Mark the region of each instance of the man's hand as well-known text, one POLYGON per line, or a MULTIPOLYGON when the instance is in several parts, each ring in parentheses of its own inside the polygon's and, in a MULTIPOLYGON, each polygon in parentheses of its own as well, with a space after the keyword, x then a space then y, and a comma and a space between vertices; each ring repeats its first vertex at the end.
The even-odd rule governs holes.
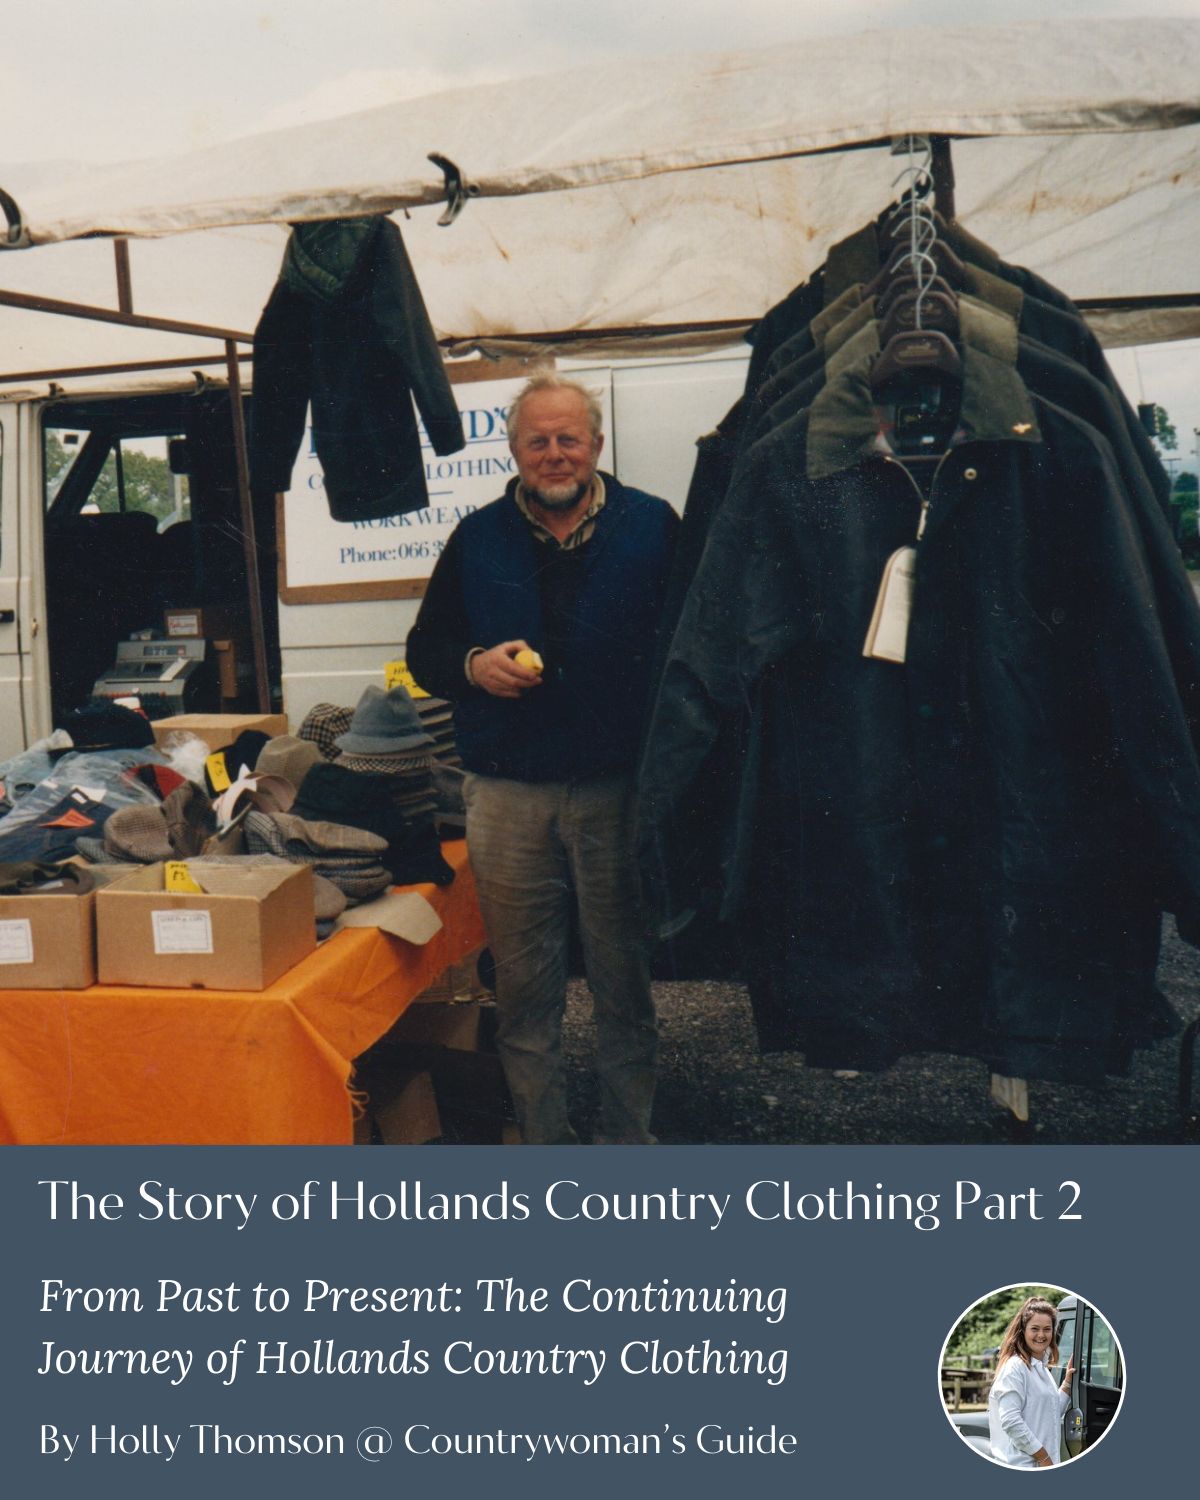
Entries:
POLYGON ((514 658, 519 651, 530 649, 525 641, 520 639, 503 642, 471 657, 469 667, 472 683, 494 696, 511 699, 521 698, 530 689, 543 681, 540 674, 516 662, 514 658))

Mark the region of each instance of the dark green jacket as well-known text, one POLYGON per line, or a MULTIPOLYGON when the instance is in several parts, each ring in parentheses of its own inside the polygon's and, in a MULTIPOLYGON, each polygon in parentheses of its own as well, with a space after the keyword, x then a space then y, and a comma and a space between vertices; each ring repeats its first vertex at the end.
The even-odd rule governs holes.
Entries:
POLYGON ((375 519, 422 509, 428 504, 423 452, 412 399, 416 399, 433 452, 446 455, 465 445, 461 422, 436 339, 398 229, 390 219, 380 217, 299 226, 292 233, 280 278, 256 328, 249 458, 252 488, 267 495, 288 490, 311 401, 314 445, 322 467, 330 514, 338 521, 375 519))
POLYGON ((948 451, 932 490, 905 666, 865 658, 862 650, 886 558, 915 538, 921 497, 902 467, 878 454, 868 361, 846 368, 803 412, 756 444, 715 518, 667 659, 642 768, 642 862, 652 906, 664 926, 716 886, 725 918, 738 920, 757 983, 763 1045, 804 1048, 810 1061, 865 1067, 923 1048, 974 1053, 1004 1074, 1092 1082, 1125 1064, 1131 1047, 1160 1035, 1169 1018, 1153 986, 1160 917, 1167 908, 1193 933, 1200 911, 1200 768, 1180 688, 1200 678, 1200 651, 1166 616, 1107 441, 1092 427, 1027 391, 1012 366, 967 347, 962 413, 967 440, 948 451), (741 776, 721 789, 704 779, 724 736, 741 735, 741 776), (702 835, 716 822, 716 850, 702 835))

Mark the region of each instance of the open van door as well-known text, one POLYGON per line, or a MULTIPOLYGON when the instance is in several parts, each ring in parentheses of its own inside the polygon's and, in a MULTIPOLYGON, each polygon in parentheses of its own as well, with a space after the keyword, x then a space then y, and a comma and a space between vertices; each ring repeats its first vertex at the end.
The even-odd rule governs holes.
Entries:
POLYGON ((28 404, 0 402, 0 760, 8 760, 44 732, 37 705, 29 700, 35 675, 27 656, 37 631, 37 605, 30 588, 30 566, 23 553, 29 539, 26 535, 21 497, 26 487, 22 483, 22 421, 28 422, 28 404))
POLYGON ((1060 1305, 1057 1336, 1059 1348, 1059 1371, 1064 1370, 1072 1354, 1075 1362, 1070 1399, 1063 1423, 1063 1460, 1076 1457, 1099 1441, 1117 1414, 1123 1394, 1123 1363, 1120 1348, 1110 1326, 1091 1306, 1074 1297, 1066 1297, 1060 1305))

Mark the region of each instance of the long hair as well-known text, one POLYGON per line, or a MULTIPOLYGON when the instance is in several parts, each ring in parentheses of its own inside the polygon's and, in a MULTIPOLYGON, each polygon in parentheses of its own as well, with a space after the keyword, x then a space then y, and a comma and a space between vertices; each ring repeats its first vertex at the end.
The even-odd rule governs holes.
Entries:
POLYGON ((1031 1352, 1025 1338, 1025 1330, 1031 1318, 1037 1315, 1049 1315, 1054 1330, 1049 1348, 1049 1366, 1057 1365, 1059 1356, 1057 1340, 1057 1311, 1055 1305, 1042 1297, 1030 1296, 1019 1308, 1004 1333, 996 1360, 996 1370, 1000 1368, 1009 1357, 1016 1355, 1029 1367, 1031 1360, 1031 1352))

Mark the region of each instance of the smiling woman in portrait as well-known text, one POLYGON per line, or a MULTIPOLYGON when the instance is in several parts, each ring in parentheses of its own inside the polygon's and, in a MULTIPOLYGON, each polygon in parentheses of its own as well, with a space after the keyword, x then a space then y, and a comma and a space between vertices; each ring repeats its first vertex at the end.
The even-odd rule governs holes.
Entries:
POLYGON ((1058 1360, 1055 1305, 1040 1296, 1027 1298, 1006 1328, 997 1357, 997 1373, 989 1394, 988 1405, 991 1456, 999 1462, 1018 1468, 1049 1467, 1059 1463, 1062 1418, 1070 1399, 1073 1359, 1069 1361, 1060 1385, 1051 1370, 1058 1360))

